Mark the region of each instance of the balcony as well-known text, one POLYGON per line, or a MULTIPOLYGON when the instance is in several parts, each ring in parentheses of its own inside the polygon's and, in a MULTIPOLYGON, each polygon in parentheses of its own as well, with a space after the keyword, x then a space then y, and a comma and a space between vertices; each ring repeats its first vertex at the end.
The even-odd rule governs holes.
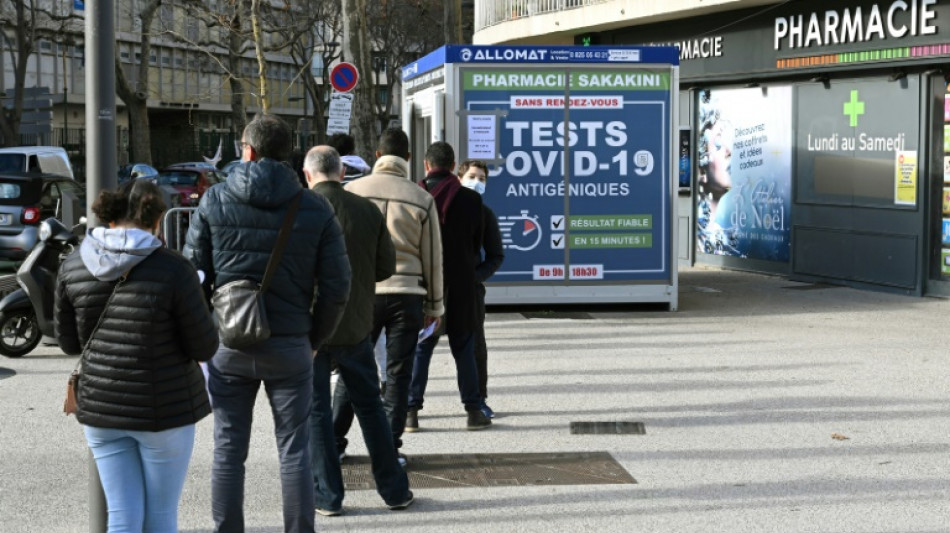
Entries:
POLYGON ((475 31, 477 32, 494 25, 531 16, 557 12, 609 2, 613 0, 485 0, 476 3, 475 10, 475 31))
POLYGON ((542 45, 573 44, 575 35, 582 33, 604 31, 683 18, 694 17, 717 12, 752 8, 781 3, 781 0, 474 0, 474 31, 473 40, 475 44, 538 44, 542 45))

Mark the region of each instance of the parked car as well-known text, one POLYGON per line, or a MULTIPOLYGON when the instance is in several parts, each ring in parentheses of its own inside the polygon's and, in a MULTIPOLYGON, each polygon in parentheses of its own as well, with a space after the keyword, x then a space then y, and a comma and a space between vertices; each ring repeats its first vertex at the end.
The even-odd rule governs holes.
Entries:
POLYGON ((182 163, 163 168, 161 172, 155 177, 156 184, 160 186, 169 186, 179 191, 181 198, 180 206, 184 207, 195 206, 208 188, 226 179, 226 174, 206 164, 195 165, 182 163))
POLYGON ((225 175, 230 174, 231 170, 238 165, 242 163, 242 159, 237 159, 230 161, 223 166, 221 170, 225 175))
POLYGON ((20 147, 0 148, 0 172, 25 172, 55 174, 73 179, 74 175, 69 158, 64 148, 51 146, 24 146, 20 147))
POLYGON ((213 170, 217 169, 215 165, 211 163, 205 162, 185 162, 181 163, 177 163, 170 165, 164 168, 205 168, 213 170))
MULTIPOLYGON (((24 260, 37 242, 40 221, 51 217, 62 219, 65 210, 63 194, 69 192, 77 198, 74 213, 84 212, 85 200, 85 191, 82 184, 70 178, 53 174, 0 172, 0 258, 17 261, 24 260)), ((74 224, 79 221, 63 221, 67 224, 74 224)))
POLYGON ((137 164, 128 164, 119 168, 118 173, 118 183, 120 184, 130 179, 144 178, 153 180, 159 173, 159 171, 150 165, 143 163, 139 163, 137 164))

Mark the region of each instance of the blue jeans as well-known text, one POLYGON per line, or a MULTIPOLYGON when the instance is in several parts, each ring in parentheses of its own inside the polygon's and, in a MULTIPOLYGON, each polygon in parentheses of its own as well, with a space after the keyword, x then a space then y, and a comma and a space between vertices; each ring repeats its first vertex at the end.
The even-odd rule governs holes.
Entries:
MULTIPOLYGON (((450 347, 456 366, 458 387, 461 399, 466 411, 478 410, 483 402, 478 389, 478 376, 475 358, 475 343, 476 335, 473 331, 462 334, 448 335, 450 347)), ((440 337, 433 335, 419 343, 415 351, 408 406, 409 409, 421 410, 423 406, 424 395, 427 385, 429 368, 434 350, 440 337)))
POLYGON ((386 388, 384 396, 384 406, 393 436, 394 445, 397 449, 402 447, 402 440, 408 407, 410 381, 412 377, 413 357, 418 338, 418 332, 423 326, 423 296, 404 294, 382 294, 376 296, 374 310, 374 327, 371 338, 374 343, 383 330, 386 334, 387 363, 386 368, 386 388))
POLYGON ((191 424, 158 432, 112 429, 84 426, 86 439, 95 459, 108 507, 108 533, 126 532, 177 533, 178 506, 194 444, 195 426, 191 424))
POLYGON ((314 497, 309 440, 310 432, 309 418, 313 394, 312 378, 313 360, 309 338, 302 337, 273 337, 246 350, 233 350, 222 344, 209 365, 209 386, 212 397, 215 424, 212 475, 212 516, 216 532, 244 532, 243 504, 244 500, 245 464, 248 454, 254 405, 260 386, 264 385, 271 407, 280 462, 284 531, 296 533, 314 533, 314 497))
MULTIPOLYGON (((315 406, 311 417, 312 443, 316 500, 319 508, 324 501, 337 504, 330 509, 338 508, 343 496, 342 480, 339 487, 339 498, 334 490, 322 495, 322 484, 318 479, 322 470, 334 467, 339 470, 337 447, 333 434, 319 432, 317 424, 323 422, 317 412, 317 404, 325 401, 323 393, 317 393, 317 381, 329 383, 329 359, 337 361, 339 375, 334 400, 336 408, 337 393, 347 395, 359 422, 371 461, 372 470, 378 493, 389 506, 405 502, 408 498, 409 487, 407 474, 399 464, 389 424, 379 393, 380 389, 371 341, 368 337, 356 345, 323 347, 315 361, 314 389, 315 406)), ((334 479, 335 476, 327 475, 324 479, 334 479)))

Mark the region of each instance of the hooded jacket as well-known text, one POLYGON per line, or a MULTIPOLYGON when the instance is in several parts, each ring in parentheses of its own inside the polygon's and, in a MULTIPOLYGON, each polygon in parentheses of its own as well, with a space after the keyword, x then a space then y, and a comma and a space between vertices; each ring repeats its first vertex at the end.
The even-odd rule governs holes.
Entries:
POLYGON ((346 190, 372 200, 383 214, 396 251, 396 273, 388 279, 376 284, 376 294, 416 294, 424 296, 424 311, 427 316, 440 317, 444 312, 442 266, 442 240, 440 235, 439 216, 433 197, 409 179, 409 162, 397 156, 383 156, 377 160, 372 174, 347 184, 346 190))
MULTIPOLYGON (((196 267, 204 272, 209 289, 242 279, 261 281, 292 198, 302 190, 296 175, 290 167, 278 161, 265 158, 260 160, 242 163, 233 169, 225 182, 212 186, 203 196, 191 220, 183 253, 196 267)), ((327 200, 312 191, 304 190, 290 236, 271 284, 264 297, 267 315, 272 336, 309 336, 314 349, 323 344, 336 329, 349 295, 351 274, 342 231, 327 200)))
POLYGON ((62 350, 69 355, 80 354, 88 341, 88 350, 82 355, 77 417, 80 423, 96 427, 145 431, 159 431, 196 423, 211 412, 202 372, 197 363, 212 358, 218 346, 218 338, 194 268, 178 254, 163 248, 157 238, 141 229, 100 228, 92 230, 82 242, 80 249, 70 255, 60 267, 55 296, 55 322, 57 339, 62 350))

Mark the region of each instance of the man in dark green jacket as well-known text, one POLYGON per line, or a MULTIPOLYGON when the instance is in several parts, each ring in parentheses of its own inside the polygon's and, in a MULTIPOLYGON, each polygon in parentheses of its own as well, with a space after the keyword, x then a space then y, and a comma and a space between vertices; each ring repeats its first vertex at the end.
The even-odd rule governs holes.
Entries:
POLYGON ((391 510, 403 510, 414 501, 406 473, 399 464, 389 425, 380 396, 380 385, 370 337, 373 321, 376 282, 389 278, 395 271, 395 250, 382 213, 371 201, 342 189, 344 171, 340 156, 331 146, 317 146, 310 150, 304 162, 304 172, 309 186, 327 199, 334 209, 344 233, 352 274, 350 297, 339 326, 329 341, 321 347, 314 361, 314 403, 311 415, 311 450, 317 512, 328 517, 341 514, 344 490, 332 420, 326 416, 330 399, 330 361, 335 360, 360 424, 370 457, 378 492, 391 510))

